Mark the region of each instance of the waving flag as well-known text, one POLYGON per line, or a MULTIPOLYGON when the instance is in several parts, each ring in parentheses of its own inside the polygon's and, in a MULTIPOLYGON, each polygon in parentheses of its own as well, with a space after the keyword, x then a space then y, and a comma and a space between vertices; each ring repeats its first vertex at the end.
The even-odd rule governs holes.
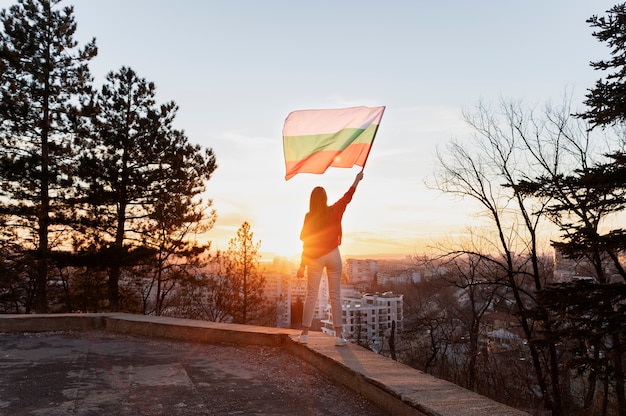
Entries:
POLYGON ((289 179, 298 173, 311 173, 322 174, 329 166, 349 168, 356 165, 364 167, 383 114, 386 107, 361 107, 337 109, 307 110, 295 111, 289 114, 285 121, 283 129, 283 142, 286 170, 285 180, 289 179))

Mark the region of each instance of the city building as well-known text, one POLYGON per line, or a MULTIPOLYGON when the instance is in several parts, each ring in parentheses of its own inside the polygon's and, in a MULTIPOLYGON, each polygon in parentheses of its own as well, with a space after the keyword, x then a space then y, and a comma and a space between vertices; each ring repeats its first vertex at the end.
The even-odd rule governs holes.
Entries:
MULTIPOLYGON (((403 328, 403 295, 398 295, 391 292, 368 294, 360 296, 344 297, 342 300, 343 326, 343 336, 349 341, 369 346, 373 351, 380 351, 385 340, 391 336, 393 327, 395 327, 395 335, 401 335, 403 328)), ((322 320, 322 331, 334 335, 334 330, 329 309, 327 317, 322 320)))
POLYGON ((366 290, 376 282, 376 278, 378 271, 378 261, 371 259, 356 259, 350 258, 345 261, 345 272, 348 283, 364 290, 366 290))
MULTIPOLYGON (((364 287, 369 288, 376 279, 378 271, 378 261, 369 259, 365 260, 347 259, 346 264, 348 282, 342 283, 341 293, 343 306, 344 336, 352 342, 359 342, 369 345, 374 349, 381 344, 384 338, 389 336, 395 322, 396 335, 402 333, 403 317, 403 296, 388 292, 362 295, 364 287)), ((306 294, 307 279, 296 277, 296 269, 288 273, 273 271, 265 271, 266 283, 265 291, 267 299, 277 303, 277 327, 298 327, 302 318, 302 309, 306 294)), ((329 302, 328 282, 325 272, 321 280, 314 315, 314 325, 312 329, 334 334, 334 330, 331 320, 331 308, 329 302), (321 323, 321 327, 316 327, 317 323, 321 323)), ((401 281, 414 280, 413 275, 402 274, 401 281)))
POLYGON ((364 291, 368 291, 372 287, 376 285, 383 287, 392 284, 398 284, 417 283, 422 280, 422 273, 416 266, 413 260, 409 258, 405 259, 389 259, 385 260, 363 259, 351 259, 346 259, 346 274, 348 282, 364 291))
POLYGON ((384 287, 393 284, 404 284, 417 283, 421 282, 422 278, 420 271, 413 269, 407 269, 403 270, 379 271, 377 274, 377 278, 376 280, 378 285, 384 287))

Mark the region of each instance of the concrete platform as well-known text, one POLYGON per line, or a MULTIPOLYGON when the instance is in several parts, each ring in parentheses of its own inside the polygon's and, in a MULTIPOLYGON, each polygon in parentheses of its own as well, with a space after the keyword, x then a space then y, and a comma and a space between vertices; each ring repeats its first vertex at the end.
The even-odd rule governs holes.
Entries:
POLYGON ((342 347, 334 346, 333 338, 319 333, 311 333, 309 345, 304 346, 294 341, 299 331, 283 329, 124 314, 70 314, 66 315, 0 315, 0 416, 27 415, 362 415, 522 416, 526 413, 513 409, 352 344, 342 347))
POLYGON ((8 416, 25 415, 106 415, 119 416, 152 415, 366 415, 376 416, 387 415, 386 411, 323 375, 320 371, 277 347, 194 343, 149 339, 99 331, 83 332, 11 333, 0 334, 0 414, 8 416))

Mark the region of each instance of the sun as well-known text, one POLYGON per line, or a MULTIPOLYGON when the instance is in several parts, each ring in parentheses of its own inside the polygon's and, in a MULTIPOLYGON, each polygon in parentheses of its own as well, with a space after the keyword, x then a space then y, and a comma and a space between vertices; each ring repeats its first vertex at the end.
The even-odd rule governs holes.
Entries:
POLYGON ((270 236, 268 235, 266 239, 262 240, 260 251, 264 253, 269 253, 277 257, 284 257, 291 260, 297 258, 301 255, 302 245, 298 238, 298 235, 292 236, 285 236, 277 233, 270 236))

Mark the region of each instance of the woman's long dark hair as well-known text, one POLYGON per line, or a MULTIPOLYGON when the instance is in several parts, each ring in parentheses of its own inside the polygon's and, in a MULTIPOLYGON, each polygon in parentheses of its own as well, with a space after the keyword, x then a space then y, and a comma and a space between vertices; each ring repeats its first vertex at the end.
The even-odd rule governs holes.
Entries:
POLYGON ((310 205, 308 214, 311 228, 315 230, 320 230, 328 225, 329 212, 329 208, 327 204, 327 195, 324 188, 318 186, 312 190, 310 198, 310 205))

